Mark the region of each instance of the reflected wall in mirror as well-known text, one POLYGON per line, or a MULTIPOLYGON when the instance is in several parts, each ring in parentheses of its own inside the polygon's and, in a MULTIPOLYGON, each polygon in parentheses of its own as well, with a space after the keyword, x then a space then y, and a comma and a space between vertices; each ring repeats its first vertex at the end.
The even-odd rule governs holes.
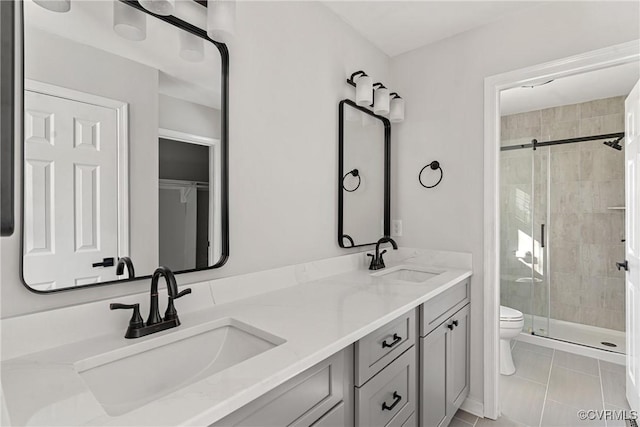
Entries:
MULTIPOLYGON (((226 46, 207 40, 205 32, 173 16, 160 18, 144 12, 138 3, 115 0, 73 2, 68 13, 54 13, 29 0, 23 2, 24 25, 23 252, 22 270, 24 283, 35 292, 49 292, 130 279, 128 269, 117 269, 119 258, 130 257, 137 278, 149 276, 161 264, 178 273, 222 266, 228 257, 226 137, 227 133, 226 105, 228 60, 226 46)), ((177 2, 175 16, 179 16, 180 8, 191 8, 204 15, 205 8, 194 1, 177 2)))
POLYGON ((338 188, 339 200, 338 243, 343 248, 375 244, 379 238, 390 233, 390 124, 387 118, 376 115, 365 108, 358 106, 351 100, 342 100, 339 105, 339 184, 338 188))

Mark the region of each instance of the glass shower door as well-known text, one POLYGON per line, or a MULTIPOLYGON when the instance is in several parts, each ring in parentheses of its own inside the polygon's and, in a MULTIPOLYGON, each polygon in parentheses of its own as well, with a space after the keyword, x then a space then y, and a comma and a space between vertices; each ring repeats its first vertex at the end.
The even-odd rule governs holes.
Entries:
POLYGON ((500 273, 501 305, 516 309, 523 313, 525 321, 524 330, 532 333, 534 325, 534 312, 532 303, 534 293, 533 282, 535 278, 534 272, 536 263, 534 231, 534 162, 533 149, 507 149, 501 151, 500 166, 500 194, 501 234, 500 273))

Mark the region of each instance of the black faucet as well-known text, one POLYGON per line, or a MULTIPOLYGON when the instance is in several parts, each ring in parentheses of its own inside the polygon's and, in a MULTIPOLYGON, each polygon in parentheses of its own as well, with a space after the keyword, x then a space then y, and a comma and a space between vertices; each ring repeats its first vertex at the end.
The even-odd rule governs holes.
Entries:
POLYGON ((133 314, 124 338, 136 338, 179 326, 180 322, 174 304, 174 300, 192 292, 190 287, 178 293, 176 279, 172 273, 167 267, 158 267, 153 274, 151 284, 151 289, 150 312, 146 323, 144 323, 140 314, 138 303, 130 305, 115 303, 110 304, 110 309, 133 309, 133 314), (168 294, 168 304, 163 319, 160 315, 158 305, 158 282, 161 276, 165 278, 168 294))
POLYGON ((379 251, 380 245, 387 242, 391 244, 394 250, 398 249, 397 243, 389 236, 384 236, 377 241, 375 249, 375 254, 368 254, 366 255, 372 257, 371 264, 370 262, 369 270, 377 270, 385 268, 385 266, 383 258, 383 254, 387 252, 385 249, 381 252, 379 251))
POLYGON ((122 257, 118 259, 116 267, 116 275, 120 276, 124 273, 124 269, 126 265, 129 280, 135 278, 135 272, 132 260, 128 257, 122 257))

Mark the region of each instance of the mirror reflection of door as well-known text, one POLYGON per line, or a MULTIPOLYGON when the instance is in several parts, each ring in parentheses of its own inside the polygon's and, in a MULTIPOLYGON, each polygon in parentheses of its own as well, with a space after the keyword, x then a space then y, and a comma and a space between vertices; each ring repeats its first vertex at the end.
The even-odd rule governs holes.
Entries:
POLYGON ((24 184, 25 194, 24 277, 36 290, 45 291, 71 286, 78 286, 116 279, 114 262, 127 244, 119 227, 119 205, 118 172, 125 166, 119 163, 118 151, 126 150, 126 138, 121 138, 124 130, 118 116, 125 104, 88 94, 34 81, 26 81, 24 97, 25 118, 24 141, 25 158, 24 184))
POLYGON ((160 230, 159 259, 160 264, 176 271, 192 270, 209 266, 214 258, 213 235, 215 188, 214 176, 215 170, 215 141, 200 137, 196 143, 186 141, 190 136, 182 134, 182 140, 159 138, 159 226, 160 230))

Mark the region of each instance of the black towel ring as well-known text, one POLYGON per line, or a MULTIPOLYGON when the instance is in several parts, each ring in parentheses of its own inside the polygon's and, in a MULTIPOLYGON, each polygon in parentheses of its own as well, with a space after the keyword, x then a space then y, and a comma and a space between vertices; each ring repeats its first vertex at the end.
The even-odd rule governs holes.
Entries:
POLYGON ((435 187, 442 181, 443 177, 443 171, 438 161, 434 161, 429 164, 423 167, 420 172, 418 176, 419 181, 422 186, 429 189, 435 187), (439 170, 440 172, 440 177, 436 183, 430 186, 426 185, 422 182, 422 180, 421 176, 424 170, 428 167, 433 170, 439 170))
POLYGON ((354 247, 355 245, 354 240, 348 234, 344 234, 342 235, 343 243, 344 245, 344 239, 348 240, 350 246, 344 246, 347 247, 354 247))
POLYGON ((345 191, 350 192, 355 192, 360 186, 361 182, 361 178, 358 169, 353 169, 353 170, 347 173, 343 176, 342 182, 342 186, 345 191), (345 187, 344 182, 344 181, 348 175, 353 175, 353 176, 358 178, 358 183, 357 185, 354 189, 350 190, 345 187))

